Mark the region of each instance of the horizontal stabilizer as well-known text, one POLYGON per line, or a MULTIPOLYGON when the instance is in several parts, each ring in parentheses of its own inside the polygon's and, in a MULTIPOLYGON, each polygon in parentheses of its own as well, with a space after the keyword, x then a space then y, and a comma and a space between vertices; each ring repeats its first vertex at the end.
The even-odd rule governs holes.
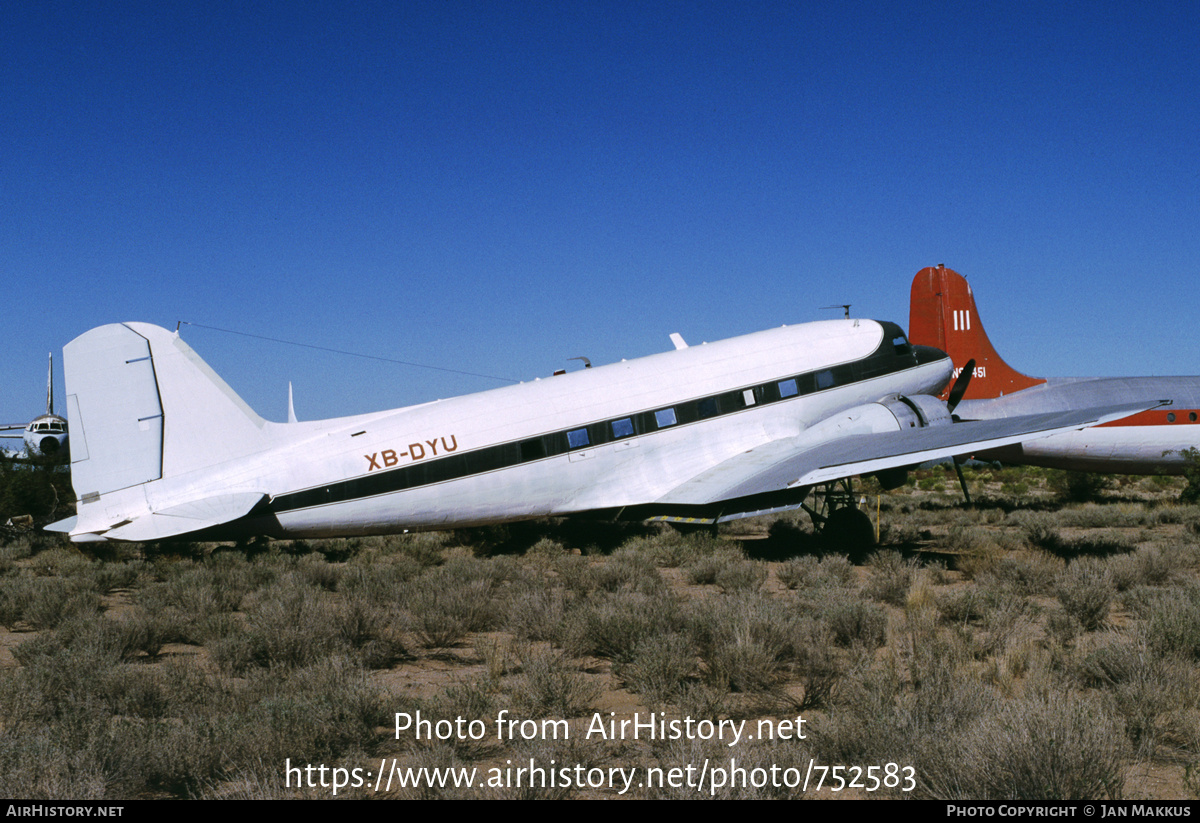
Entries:
POLYGON ((96 536, 106 539, 141 542, 166 539, 229 523, 248 514, 267 496, 263 493, 247 492, 218 495, 178 505, 141 516, 129 522, 101 532, 96 536))

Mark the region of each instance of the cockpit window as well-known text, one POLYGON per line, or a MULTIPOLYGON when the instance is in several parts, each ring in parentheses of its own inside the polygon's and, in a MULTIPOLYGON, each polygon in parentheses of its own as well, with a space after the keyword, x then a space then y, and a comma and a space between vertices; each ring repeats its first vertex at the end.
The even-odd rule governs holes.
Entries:
POLYGON ((911 352, 911 346, 903 334, 902 334, 893 338, 892 343, 896 354, 904 355, 911 352))

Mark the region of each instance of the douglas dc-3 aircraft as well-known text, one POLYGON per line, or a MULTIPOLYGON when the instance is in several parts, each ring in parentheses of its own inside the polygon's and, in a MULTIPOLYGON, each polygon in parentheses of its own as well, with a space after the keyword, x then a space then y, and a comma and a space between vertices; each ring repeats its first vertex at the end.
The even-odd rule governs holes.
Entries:
POLYGON ((957 365, 972 362, 972 377, 956 413, 964 419, 996 419, 1106 404, 1161 400, 1160 407, 1084 430, 1014 444, 991 452, 975 453, 979 458, 1081 471, 1132 474, 1181 474, 1187 465, 1185 450, 1200 447, 1200 377, 1062 378, 1031 378, 1014 370, 996 353, 980 321, 971 288, 960 274, 943 266, 925 268, 918 272, 912 284, 910 307, 910 335, 912 342, 935 346, 947 352, 957 365))
POLYGON ((936 397, 951 379, 952 361, 940 350, 911 344, 894 323, 847 319, 787 326, 690 348, 677 334, 674 350, 466 396, 385 412, 314 422, 267 423, 252 410, 176 334, 143 322, 106 325, 81 335, 64 348, 76 516, 50 526, 77 541, 149 541, 186 535, 191 539, 226 539, 238 536, 310 537, 376 534, 496 523, 547 516, 659 519, 708 524, 801 506, 811 487, 864 473, 902 481, 904 468, 924 461, 1058 435, 1144 411, 1156 403, 1107 404, 958 424, 951 415, 970 378, 960 378, 946 403, 936 397))
POLYGON ((49 360, 46 413, 37 417, 27 424, 0 425, 0 438, 11 439, 23 439, 25 447, 24 451, 2 450, 5 456, 20 459, 27 455, 36 458, 45 458, 65 461, 68 443, 68 432, 67 421, 53 412, 53 361, 51 353, 49 360), (8 434, 18 430, 21 434, 8 434))

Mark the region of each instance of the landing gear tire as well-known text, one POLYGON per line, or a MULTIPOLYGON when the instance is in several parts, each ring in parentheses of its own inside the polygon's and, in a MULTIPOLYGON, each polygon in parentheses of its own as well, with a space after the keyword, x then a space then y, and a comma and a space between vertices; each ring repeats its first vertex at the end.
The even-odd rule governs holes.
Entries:
POLYGON ((875 542, 874 528, 868 515, 857 508, 850 506, 834 510, 826 520, 821 534, 827 549, 853 554, 862 552, 874 546, 875 542))

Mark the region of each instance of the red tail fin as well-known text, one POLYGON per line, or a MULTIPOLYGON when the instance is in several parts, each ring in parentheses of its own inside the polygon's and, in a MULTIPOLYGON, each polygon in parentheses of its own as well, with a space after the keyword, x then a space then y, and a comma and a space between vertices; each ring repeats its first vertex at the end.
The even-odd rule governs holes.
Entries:
POLYGON ((994 398, 1044 383, 1045 379, 1029 377, 1014 370, 996 353, 979 319, 972 291, 964 277, 940 265, 921 269, 915 277, 911 288, 909 340, 914 344, 934 346, 945 351, 959 368, 973 357, 976 362, 974 374, 964 397, 968 399, 994 398))

